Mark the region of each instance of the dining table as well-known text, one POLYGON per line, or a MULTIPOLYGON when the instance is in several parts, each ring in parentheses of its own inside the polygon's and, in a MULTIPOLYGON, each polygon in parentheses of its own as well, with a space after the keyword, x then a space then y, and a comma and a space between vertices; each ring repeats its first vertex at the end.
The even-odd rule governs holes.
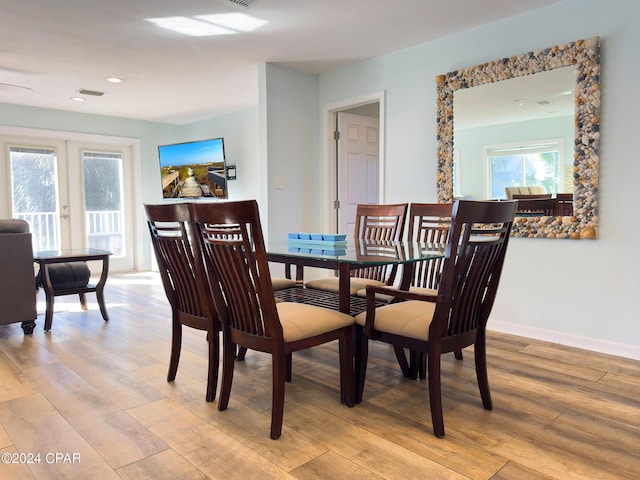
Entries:
POLYGON ((286 301, 295 301, 333 308, 355 316, 366 308, 366 301, 364 297, 357 297, 350 294, 350 277, 353 270, 376 266, 387 265, 399 270, 397 288, 407 290, 411 282, 414 265, 420 262, 444 257, 445 245, 404 241, 395 241, 356 239, 350 239, 336 248, 330 245, 297 245, 285 240, 267 241, 267 257, 270 262, 283 263, 289 268, 295 266, 297 286, 274 292, 276 296, 286 301), (338 294, 304 287, 304 267, 311 267, 332 270, 338 275, 338 294))

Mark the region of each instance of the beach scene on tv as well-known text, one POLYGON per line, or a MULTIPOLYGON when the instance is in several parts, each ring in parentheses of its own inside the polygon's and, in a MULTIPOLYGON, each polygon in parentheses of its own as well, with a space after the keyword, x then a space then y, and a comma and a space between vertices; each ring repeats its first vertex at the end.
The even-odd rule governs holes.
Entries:
POLYGON ((225 159, 223 138, 158 146, 162 181, 163 198, 199 198, 204 197, 227 198, 227 188, 225 170, 225 159))

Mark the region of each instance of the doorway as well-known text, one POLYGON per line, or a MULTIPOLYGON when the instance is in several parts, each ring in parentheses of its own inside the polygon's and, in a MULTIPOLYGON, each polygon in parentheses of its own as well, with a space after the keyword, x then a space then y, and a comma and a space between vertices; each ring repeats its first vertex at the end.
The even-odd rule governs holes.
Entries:
POLYGON ((329 118, 330 136, 327 159, 328 190, 333 206, 332 213, 324 218, 330 218, 332 231, 347 234, 347 238, 353 238, 355 210, 358 203, 382 203, 384 199, 384 121, 384 91, 364 97, 325 108, 329 118))
POLYGON ((30 226, 34 250, 54 250, 80 248, 94 248, 113 252, 110 264, 114 271, 133 270, 134 247, 133 208, 132 200, 124 193, 131 190, 132 145, 119 143, 105 144, 91 142, 32 137, 0 136, 2 145, 1 160, 5 166, 3 174, 7 195, 0 203, 0 211, 3 215, 26 220, 30 226))

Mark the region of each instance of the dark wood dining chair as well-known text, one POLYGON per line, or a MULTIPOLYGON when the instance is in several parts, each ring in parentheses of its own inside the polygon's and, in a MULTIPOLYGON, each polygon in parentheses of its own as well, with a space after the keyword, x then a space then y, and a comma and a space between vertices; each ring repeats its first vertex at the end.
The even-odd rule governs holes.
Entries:
POLYGON ((207 276, 210 290, 223 330, 223 357, 222 378, 218 409, 222 411, 227 409, 232 385, 236 345, 272 354, 272 413, 270 437, 275 440, 281 436, 284 406, 285 381, 291 379, 291 353, 332 341, 339 340, 340 376, 340 400, 351 408, 354 404, 353 338, 354 322, 351 316, 334 310, 302 304, 286 302, 275 303, 257 203, 252 201, 218 203, 195 203, 190 205, 194 233, 197 238, 195 249, 201 276, 207 276))
POLYGON ((573 193, 558 193, 556 196, 556 214, 562 216, 573 216, 573 193))
POLYGON ((434 434, 439 438, 445 435, 441 393, 441 355, 473 345, 477 378, 484 409, 492 409, 487 373, 486 350, 486 324, 496 296, 516 207, 517 201, 490 202, 458 201, 453 207, 451 232, 448 240, 442 274, 437 293, 432 295, 408 292, 386 287, 367 286, 367 311, 356 316, 356 402, 361 402, 365 382, 369 339, 377 340, 426 354, 427 360, 430 406, 434 434), (403 301, 375 308, 375 296, 379 293, 392 295, 403 301))
MULTIPOLYGON (((356 210, 354 240, 395 241, 401 240, 403 236, 408 204, 358 204, 356 210)), ((357 295, 358 291, 362 290, 368 285, 390 285, 394 282, 397 269, 397 265, 383 265, 351 270, 350 295, 357 295)), ((339 280, 336 276, 311 280, 305 283, 306 287, 337 292, 339 291, 339 280)))
POLYGON ((557 204, 556 199, 548 198, 534 198, 518 199, 518 205, 516 215, 521 216, 555 216, 557 204))
MULTIPOLYGON (((409 208, 408 229, 408 239, 413 242, 434 244, 446 246, 450 231, 453 204, 423 203, 411 203, 409 208)), ((409 291, 415 293, 436 294, 438 289, 444 264, 444 258, 433 258, 408 266, 413 269, 409 291)), ((398 362, 405 377, 415 379, 419 377, 422 379, 426 378, 426 357, 413 351, 410 352, 410 358, 408 362, 403 348, 395 348, 398 362)), ((455 350, 455 355, 460 361, 463 357, 461 350, 455 350)))
POLYGON ((196 280, 196 261, 189 237, 189 227, 190 213, 187 203, 167 203, 158 205, 144 205, 148 224, 162 282, 167 298, 172 309, 172 336, 170 360, 167 381, 171 382, 175 380, 180 357, 183 325, 205 331, 207 335, 208 347, 208 369, 206 395, 206 401, 211 402, 215 399, 219 365, 219 324, 213 304, 206 289, 196 280))

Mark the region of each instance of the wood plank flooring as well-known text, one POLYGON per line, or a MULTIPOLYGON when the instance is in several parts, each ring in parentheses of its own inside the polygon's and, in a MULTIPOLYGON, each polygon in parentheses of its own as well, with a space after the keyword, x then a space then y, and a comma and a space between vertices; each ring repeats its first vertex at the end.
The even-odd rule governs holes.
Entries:
POLYGON ((483 410, 476 382, 472 352, 467 350, 463 362, 450 355, 443 357, 443 397, 446 438, 438 439, 432 435, 426 382, 403 379, 390 348, 372 342, 364 402, 351 409, 339 404, 337 344, 332 344, 294 355, 293 382, 287 385, 282 438, 276 441, 269 440, 271 393, 270 356, 249 351, 244 362, 238 362, 228 411, 218 413, 215 403, 205 403, 207 348, 204 333, 185 328, 181 361, 175 383, 166 382, 170 345, 170 311, 157 275, 147 273, 110 276, 104 293, 111 321, 103 322, 95 298, 88 294, 89 312, 81 311, 77 297, 57 297, 52 330, 44 334, 42 313, 33 336, 24 336, 17 323, 0 328, 0 479, 302 479, 640 479, 640 362, 492 332, 488 335, 488 364, 494 411, 483 410))

